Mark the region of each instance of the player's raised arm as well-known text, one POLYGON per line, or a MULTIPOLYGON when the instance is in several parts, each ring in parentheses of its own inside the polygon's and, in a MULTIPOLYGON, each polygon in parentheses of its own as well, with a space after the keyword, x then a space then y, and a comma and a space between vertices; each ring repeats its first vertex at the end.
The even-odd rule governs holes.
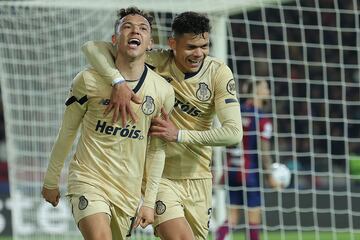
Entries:
POLYGON ((113 86, 113 90, 111 95, 110 102, 103 114, 108 115, 113 108, 114 110, 112 121, 114 122, 118 121, 120 113, 123 128, 126 124, 127 115, 130 115, 131 119, 135 122, 137 121, 137 117, 130 105, 130 101, 133 101, 135 103, 140 104, 141 102, 140 98, 131 90, 126 83, 125 79, 120 73, 116 67, 114 61, 115 55, 115 51, 114 47, 110 42, 98 41, 88 41, 81 48, 85 56, 88 61, 96 70, 98 72, 113 86))
POLYGON ((66 102, 66 107, 63 118, 62 124, 57 137, 55 143, 51 152, 49 164, 45 175, 42 193, 45 200, 55 206, 57 206, 60 197, 59 186, 59 181, 62 168, 63 168, 64 162, 71 148, 74 141, 83 116, 86 110, 86 105, 87 97, 85 93, 85 87, 83 83, 83 78, 80 72, 74 80, 69 96, 66 102))

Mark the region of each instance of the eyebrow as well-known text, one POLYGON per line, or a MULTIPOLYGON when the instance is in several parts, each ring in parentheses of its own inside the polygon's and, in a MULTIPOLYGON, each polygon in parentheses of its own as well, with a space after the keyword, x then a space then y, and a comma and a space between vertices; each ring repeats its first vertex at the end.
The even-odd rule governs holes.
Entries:
POLYGON ((187 44, 188 47, 195 48, 199 47, 203 48, 201 47, 206 47, 210 45, 209 41, 208 43, 204 44, 200 46, 199 46, 192 44, 187 44))
POLYGON ((150 25, 144 22, 137 24, 133 22, 129 21, 125 21, 127 22, 123 22, 122 25, 125 24, 137 25, 141 26, 145 26, 149 28, 150 28, 150 25))

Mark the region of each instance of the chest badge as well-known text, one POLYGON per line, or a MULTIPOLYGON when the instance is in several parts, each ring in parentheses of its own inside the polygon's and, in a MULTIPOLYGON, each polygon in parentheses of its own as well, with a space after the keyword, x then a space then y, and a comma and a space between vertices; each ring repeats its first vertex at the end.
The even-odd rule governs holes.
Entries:
POLYGON ((145 115, 149 115, 153 113, 155 109, 155 105, 154 100, 151 96, 145 96, 145 99, 143 103, 142 102, 142 107, 141 107, 143 112, 145 115))
POLYGON ((199 83, 199 87, 197 91, 196 92, 196 97, 201 101, 205 101, 209 100, 211 96, 211 92, 207 84, 205 83, 199 83))

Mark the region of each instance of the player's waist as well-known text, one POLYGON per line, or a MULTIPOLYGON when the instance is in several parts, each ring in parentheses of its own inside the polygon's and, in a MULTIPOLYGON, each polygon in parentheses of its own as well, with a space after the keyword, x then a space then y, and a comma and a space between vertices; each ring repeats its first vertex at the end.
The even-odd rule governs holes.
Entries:
MULTIPOLYGON (((92 193, 104 196, 108 199, 110 203, 120 208, 129 215, 134 215, 141 195, 139 188, 137 191, 131 192, 126 191, 128 190, 120 189, 115 190, 107 185, 102 183, 97 182, 93 180, 83 181, 72 181, 69 179, 68 191, 67 195, 76 194, 92 193)), ((131 189, 134 190, 136 189, 131 189)))

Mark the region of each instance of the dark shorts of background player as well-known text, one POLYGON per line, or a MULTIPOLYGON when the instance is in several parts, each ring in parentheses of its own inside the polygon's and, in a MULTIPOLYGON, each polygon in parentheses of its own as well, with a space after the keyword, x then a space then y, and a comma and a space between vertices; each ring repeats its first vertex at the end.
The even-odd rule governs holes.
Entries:
POLYGON ((246 183, 244 187, 244 185, 241 181, 239 175, 240 173, 236 171, 228 171, 229 197, 229 205, 245 205, 249 207, 257 207, 261 206, 261 199, 260 188, 259 173, 255 172, 251 173, 248 173, 245 179, 244 179, 246 183))

